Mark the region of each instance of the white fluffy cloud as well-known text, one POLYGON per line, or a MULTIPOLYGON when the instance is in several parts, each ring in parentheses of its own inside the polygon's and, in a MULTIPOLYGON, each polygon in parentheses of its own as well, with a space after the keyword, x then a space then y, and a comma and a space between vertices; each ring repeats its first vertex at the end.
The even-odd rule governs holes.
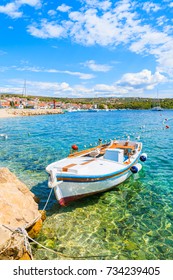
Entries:
POLYGON ((17 0, 14 2, 18 5, 24 5, 25 4, 35 7, 41 6, 41 0, 17 0))
MULTIPOLYGON (((65 81, 60 83, 53 82, 31 81, 27 80, 27 90, 30 95, 44 95, 48 96, 56 95, 62 97, 86 97, 101 96, 105 97, 114 96, 126 96, 128 93, 132 96, 138 96, 144 94, 144 90, 152 90, 156 86, 167 81, 166 77, 157 71, 153 75, 150 70, 145 69, 140 72, 136 73, 130 73, 124 74, 120 80, 111 85, 109 84, 99 83, 90 87, 79 84, 71 85, 65 81)), ((4 91, 16 93, 20 93, 21 89, 23 85, 23 80, 10 80, 6 89, 4 86, 4 91), (9 85, 11 82, 11 88, 9 85), (18 87, 16 86, 18 83, 18 87)), ((53 69, 45 69, 44 72, 51 73, 60 73, 72 75, 76 75, 80 77, 82 73, 66 71, 60 71, 53 69)), ((43 71, 36 67, 28 68, 28 71, 43 71)), ((22 71, 26 70, 26 68, 19 68, 18 70, 22 71)), ((0 69, 0 71, 6 71, 9 69, 0 69)))
POLYGON ((96 94, 100 96, 110 96, 108 95, 114 96, 118 96, 116 95, 127 93, 127 91, 126 90, 119 87, 115 85, 98 84, 96 84, 93 89, 95 93, 96 94))
MULTIPOLYGON (((60 96, 73 95, 74 91, 75 91, 68 83, 64 82, 60 83, 52 82, 45 82, 39 81, 27 80, 26 87, 27 85, 27 93, 30 95, 34 95, 51 96, 52 94, 60 96)), ((21 94, 21 89, 23 86, 23 80, 14 79, 8 81, 8 85, 1 90, 3 90, 10 93, 11 92, 18 94, 21 94), (11 87, 10 85, 11 83, 11 87)))
MULTIPOLYGON (((98 92, 101 93, 119 93, 124 94, 133 91, 137 93, 141 92, 145 89, 149 90, 154 88, 158 83, 166 82, 166 77, 173 78, 173 38, 172 33, 173 29, 171 20, 167 16, 161 9, 161 4, 157 4, 153 2, 146 1, 143 3, 136 1, 126 0, 116 1, 82 0, 77 4, 81 3, 81 7, 77 10, 65 4, 59 6, 53 10, 48 10, 45 14, 46 6, 46 2, 42 11, 37 18, 33 17, 32 22, 28 25, 27 30, 29 34, 35 37, 43 39, 57 39, 65 38, 70 39, 73 43, 80 44, 84 46, 100 46, 110 48, 113 50, 117 47, 123 46, 131 52, 140 55, 151 56, 155 59, 156 69, 153 75, 150 70, 145 69, 137 73, 130 73, 124 74, 118 82, 115 81, 113 85, 97 84, 91 88, 83 87, 84 92, 89 94, 98 92), (147 13, 152 13, 154 21, 150 20, 146 17, 141 17, 147 13), (43 14, 54 16, 52 21, 45 18, 40 18, 43 14)), ((0 13, 3 13, 15 19, 23 16, 22 5, 29 5, 34 8, 41 7, 42 0, 9 0, 7 5, 0 5, 0 13)), ((57 69, 42 69, 35 67, 29 67, 27 71, 39 72, 60 73, 77 77, 83 80, 88 80, 94 78, 94 75, 77 71, 71 71, 67 70, 61 71, 57 69)), ((94 59, 86 61, 83 65, 91 70, 95 72, 107 72, 111 70, 111 66, 107 64, 99 64, 94 59)), ((173 2, 169 1, 164 1, 164 6, 173 7, 173 2)), ((82 86, 78 85, 73 92, 82 90, 82 86)))
POLYGON ((158 57, 157 62, 158 60, 158 65, 157 67, 158 71, 162 72, 167 73, 168 76, 173 77, 173 49, 169 48, 171 49, 166 50, 165 52, 163 51, 159 53, 158 51, 158 57))
POLYGON ((58 13, 54 10, 49 10, 48 13, 49 16, 54 16, 58 13))
POLYGON ((7 15, 13 18, 18 18, 22 17, 22 12, 19 12, 18 9, 19 9, 18 5, 15 4, 17 3, 8 3, 10 4, 6 4, 5 6, 0 6, 0 13, 6 14, 7 15))
POLYGON ((158 17, 156 21, 158 26, 162 26, 165 25, 166 22, 168 22, 168 18, 167 20, 166 16, 160 16, 162 17, 158 17))
POLYGON ((72 8, 70 6, 63 4, 62 5, 57 7, 57 10, 63 12, 67 12, 72 8))
MULTIPOLYGON (((115 46, 122 43, 129 42, 133 36, 139 35, 140 29, 140 21, 136 19, 136 13, 131 12, 131 5, 129 1, 125 0, 117 2, 115 7, 112 7, 112 2, 108 1, 101 1, 85 1, 86 6, 84 6, 80 9, 76 11, 70 11, 66 20, 62 20, 58 16, 56 24, 57 26, 61 26, 66 32, 66 37, 70 37, 74 41, 81 44, 86 45, 92 45, 97 44, 103 46, 115 46)), ((47 31, 46 24, 42 26, 42 19, 41 23, 33 23, 33 25, 28 28, 28 31, 31 35, 40 37, 40 33, 42 34, 41 38, 51 38, 47 31), (34 31, 37 26, 37 32, 34 31)), ((63 11, 69 11, 70 7, 62 5, 56 9, 63 11)), ((47 25, 51 25, 51 22, 47 22, 47 25)), ((57 38, 60 37, 58 33, 57 38)), ((54 21, 53 23, 55 25, 54 21)))
POLYGON ((94 78, 94 75, 90 74, 83 73, 79 72, 75 72, 69 71, 65 70, 67 71, 59 71, 59 73, 63 73, 68 74, 70 75, 79 77, 80 79, 87 80, 94 78))
MULTIPOLYGON (((32 67, 30 66, 26 66, 20 67, 12 66, 14 67, 10 67, 17 70, 18 71, 26 71, 38 73, 42 72, 43 73, 57 73, 64 74, 72 76, 75 76, 79 78, 79 79, 86 80, 93 79, 95 75, 91 74, 79 72, 77 72, 66 70, 51 69, 47 69, 33 66, 32 67)), ((10 69, 9 67, 8 70, 10 69)))
POLYGON ((64 37, 65 35, 65 29, 60 25, 58 25, 55 21, 49 22, 45 19, 44 18, 41 22, 40 26, 34 25, 32 25, 28 26, 28 32, 32 34, 33 36, 45 39, 46 38, 57 38, 64 37))
POLYGON ((26 5, 26 4, 33 7, 38 8, 36 7, 41 7, 41 1, 39 0, 15 0, 15 1, 8 3, 5 5, 1 5, 0 8, 0 13, 6 14, 7 15, 12 18, 19 18, 23 16, 23 12, 19 10, 22 5, 26 5))
POLYGON ((140 31, 135 30, 135 26, 139 23, 132 18, 135 16, 127 11, 121 11, 117 5, 117 9, 108 11, 105 13, 99 14, 97 9, 89 9, 84 12, 72 12, 68 15, 72 23, 73 23, 68 33, 71 38, 78 43, 85 45, 93 45, 97 44, 103 46, 115 46, 121 43, 124 43, 129 41, 132 35, 135 36, 135 33, 140 31))
POLYGON ((52 91, 54 95, 64 96, 67 95, 67 96, 73 94, 73 88, 71 88, 69 84, 65 82, 60 83, 46 82, 31 81, 27 81, 27 87, 28 87, 30 91, 34 93, 34 95, 39 93, 43 95, 47 95, 51 94, 52 96, 52 91))
MULTIPOLYGON (((156 18, 157 25, 152 26, 146 23, 139 15, 136 8, 137 2, 133 2, 129 0, 116 1, 116 4, 111 1, 83 0, 81 8, 75 11, 70 7, 63 4, 56 9, 63 11, 63 12, 68 11, 68 16, 66 20, 59 18, 55 21, 51 21, 43 20, 39 23, 34 23, 28 27, 28 32, 33 36, 45 39, 48 38, 71 38, 72 41, 86 46, 97 45, 114 48, 121 45, 126 45, 130 51, 139 54, 151 55, 155 57, 158 67, 170 75, 173 71, 173 67, 172 58, 170 61, 170 50, 167 46, 169 41, 173 45, 172 28, 167 21, 166 15, 156 18), (158 26, 162 26, 163 30, 156 29, 158 26), (166 56, 169 59, 165 59, 166 56)), ((137 4, 147 12, 156 12, 162 9, 160 5, 153 2, 146 2, 137 4)), ((87 66, 93 71, 99 71, 96 63, 90 61, 87 66)), ((172 6, 170 2, 168 6, 172 6)))
POLYGON ((173 37, 170 36, 165 33, 161 32, 157 32, 153 30, 148 29, 148 32, 147 32, 141 36, 140 40, 137 41, 131 44, 130 49, 132 51, 141 54, 145 53, 146 54, 150 54, 154 56, 158 64, 157 66, 158 70, 167 74, 171 77, 173 77, 173 48, 172 50, 173 42, 173 37))
POLYGON ((108 0, 104 1, 94 0, 86 0, 84 1, 87 7, 92 8, 96 8, 100 9, 104 11, 108 10, 112 5, 112 2, 108 0))
POLYGON ((160 10, 161 9, 160 5, 156 4, 152 2, 146 2, 143 4, 143 8, 147 13, 152 12, 156 12, 160 10))
POLYGON ((92 70, 92 71, 97 72, 107 72, 111 70, 112 66, 111 66, 104 64, 98 64, 93 60, 88 60, 90 61, 86 61, 86 62, 82 64, 85 66, 92 70))
POLYGON ((123 87, 131 88, 135 90, 136 89, 140 89, 138 88, 150 90, 154 88, 157 84, 164 82, 167 80, 165 76, 158 72, 155 72, 153 75, 150 70, 145 69, 138 73, 127 73, 122 76, 121 80, 117 81, 116 85, 123 87))

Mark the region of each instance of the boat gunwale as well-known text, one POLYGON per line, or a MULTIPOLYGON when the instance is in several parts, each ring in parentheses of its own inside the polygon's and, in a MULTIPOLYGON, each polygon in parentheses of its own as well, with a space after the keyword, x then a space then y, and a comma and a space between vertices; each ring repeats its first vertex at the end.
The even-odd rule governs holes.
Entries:
POLYGON ((130 168, 138 161, 138 160, 140 156, 141 152, 141 150, 138 155, 130 164, 126 165, 126 167, 117 171, 110 173, 109 173, 102 175, 86 175, 70 174, 72 173, 67 174, 57 173, 56 176, 59 182, 61 180, 66 181, 72 179, 74 181, 76 178, 76 181, 84 179, 83 180, 87 181, 85 182, 90 182, 92 180, 96 179, 95 181, 107 180, 105 179, 120 175, 131 169, 130 168))
POLYGON ((91 178, 83 178, 83 181, 81 176, 81 178, 78 177, 74 178, 67 177, 65 178, 61 177, 57 177, 57 181, 61 181, 60 180, 67 183, 67 182, 80 183, 93 183, 101 181, 105 181, 113 179, 114 177, 119 178, 123 176, 127 173, 129 172, 130 168, 127 169, 120 173, 112 175, 112 176, 101 177, 91 178))
MULTIPOLYGON (((94 150, 100 148, 101 148, 100 153, 103 154, 104 154, 104 153, 108 148, 110 149, 119 148, 124 149, 128 149, 135 150, 135 147, 130 145, 126 144, 127 143, 126 141, 124 145, 122 145, 118 143, 116 143, 112 142, 114 143, 109 142, 111 143, 97 145, 97 146, 84 150, 75 152, 74 153, 70 153, 67 157, 68 158, 74 157, 78 157, 83 156, 88 154, 94 150)), ((140 142, 139 144, 141 144, 140 142)))
MULTIPOLYGON (((128 172, 133 165, 137 163, 142 152, 142 143, 140 142, 136 142, 137 145, 138 143, 138 147, 135 149, 134 150, 136 151, 136 155, 134 155, 130 158, 127 160, 132 159, 132 162, 124 162, 124 168, 122 168, 113 172, 104 174, 91 175, 87 174, 72 174, 71 172, 65 171, 67 172, 63 172, 61 171, 56 173, 56 175, 57 181, 61 181, 68 182, 66 181, 79 182, 89 182, 87 183, 93 182, 106 180, 110 178, 119 176, 126 172, 128 172)), ((90 152, 90 151, 95 149, 99 147, 103 147, 106 149, 112 146, 112 143, 108 143, 110 144, 105 144, 99 145, 90 149, 88 149, 84 151, 78 152, 73 153, 75 154, 70 154, 67 158, 79 157, 84 156, 90 152)), ((129 145, 129 147, 125 145, 124 144, 123 148, 131 148, 129 145)), ((48 169, 46 167, 46 171, 49 173, 48 169)))

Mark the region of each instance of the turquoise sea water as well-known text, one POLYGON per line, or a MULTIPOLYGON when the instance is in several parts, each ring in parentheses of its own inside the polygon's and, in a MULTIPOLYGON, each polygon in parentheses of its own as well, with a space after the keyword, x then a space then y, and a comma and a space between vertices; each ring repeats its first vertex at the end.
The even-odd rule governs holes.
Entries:
POLYGON ((173 110, 159 112, 125 110, 121 111, 90 113, 85 112, 69 113, 61 115, 51 115, 28 117, 22 117, 6 119, 0 119, 0 134, 5 132, 8 136, 7 140, 0 139, 0 167, 6 166, 19 177, 40 199, 40 209, 43 208, 50 191, 47 186, 48 175, 45 171, 45 167, 52 162, 68 155, 71 145, 75 143, 82 149, 85 145, 96 144, 99 138, 106 140, 117 138, 122 138, 126 139, 129 134, 132 140, 140 136, 143 146, 143 151, 148 154, 148 160, 143 165, 142 171, 111 191, 89 197, 75 202, 64 208, 59 206, 53 194, 47 207, 47 217, 37 241, 46 246, 61 253, 61 255, 49 251, 32 244, 34 259, 70 259, 74 257, 88 259, 130 259, 134 260, 141 259, 173 259, 173 129, 173 110), (165 129, 164 118, 171 119, 167 123, 171 128, 165 129))

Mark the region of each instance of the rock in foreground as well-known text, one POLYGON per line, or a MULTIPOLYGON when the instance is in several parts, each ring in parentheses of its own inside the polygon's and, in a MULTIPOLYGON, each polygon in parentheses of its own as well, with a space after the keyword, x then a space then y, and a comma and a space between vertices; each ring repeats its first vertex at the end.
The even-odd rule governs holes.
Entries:
POLYGON ((22 229, 28 229, 32 232, 38 233, 38 225, 40 230, 42 224, 41 215, 38 209, 38 205, 35 201, 35 197, 33 193, 29 190, 25 184, 20 181, 17 177, 6 168, 0 168, 0 259, 22 259, 24 255, 26 260, 30 258, 30 254, 27 250, 24 236, 19 232, 15 230, 19 227, 19 231, 22 229), (37 229, 35 230, 31 230, 34 225, 37 229))

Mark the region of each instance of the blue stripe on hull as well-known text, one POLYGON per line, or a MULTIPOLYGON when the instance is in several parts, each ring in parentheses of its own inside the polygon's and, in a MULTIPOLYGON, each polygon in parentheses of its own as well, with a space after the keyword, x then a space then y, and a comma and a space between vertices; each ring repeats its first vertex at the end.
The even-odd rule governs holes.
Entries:
POLYGON ((102 181, 107 180, 108 177, 112 177, 111 178, 116 176, 120 176, 126 172, 128 172, 133 165, 137 162, 141 153, 139 153, 138 157, 130 164, 124 168, 118 171, 112 173, 101 175, 77 175, 69 174, 71 175, 61 174, 57 174, 57 179, 58 181, 62 180, 72 182, 84 182, 82 179, 85 180, 87 181, 85 182, 91 182, 102 181), (81 179, 81 181, 79 180, 81 179))

